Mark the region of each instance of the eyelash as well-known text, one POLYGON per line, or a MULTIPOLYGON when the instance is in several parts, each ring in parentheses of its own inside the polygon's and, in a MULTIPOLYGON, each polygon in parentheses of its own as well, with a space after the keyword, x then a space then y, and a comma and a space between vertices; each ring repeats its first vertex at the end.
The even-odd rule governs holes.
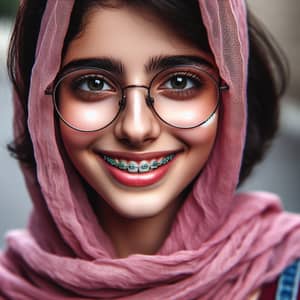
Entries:
MULTIPOLYGON (((72 82, 72 89, 75 90, 79 90, 80 88, 80 85, 85 84, 87 84, 88 80, 93 79, 98 79, 102 81, 105 84, 109 86, 111 90, 113 89, 112 86, 105 77, 97 74, 85 74, 87 75, 83 75, 78 78, 74 79, 72 82)), ((82 89, 81 89, 82 91, 86 91, 82 89)))
MULTIPOLYGON (((195 91, 200 89, 203 85, 203 79, 196 74, 191 72, 183 71, 179 72, 171 73, 164 82, 160 85, 160 89, 165 92, 170 93, 174 95, 174 97, 185 97, 192 96, 195 91), (185 78, 187 81, 187 85, 193 85, 189 87, 179 88, 178 89, 171 87, 166 87, 167 83, 174 78, 178 76, 185 78), (189 84, 189 80, 193 82, 189 84)), ((99 97, 101 91, 103 96, 108 92, 115 91, 113 85, 103 76, 99 74, 86 74, 72 80, 71 85, 71 89, 76 93, 80 93, 83 97, 91 99, 95 99, 95 97, 99 97), (83 88, 83 84, 88 85, 88 80, 92 80, 98 79, 103 82, 103 86, 100 90, 96 90, 92 91, 89 87, 83 88)))
POLYGON ((171 95, 173 95, 174 98, 183 99, 190 96, 193 96, 196 91, 200 89, 204 85, 203 81, 200 77, 193 73, 187 72, 176 72, 178 73, 171 74, 167 80, 161 85, 161 89, 163 93, 167 93, 171 95), (173 78, 177 76, 180 76, 192 81, 193 86, 191 87, 181 89, 167 88, 163 87, 173 78))
POLYGON ((200 77, 193 73, 185 72, 176 72, 178 73, 171 74, 167 80, 163 83, 169 82, 172 78, 174 78, 178 76, 187 78, 189 80, 193 81, 194 84, 196 84, 196 86, 200 86, 202 83, 202 81, 200 77))

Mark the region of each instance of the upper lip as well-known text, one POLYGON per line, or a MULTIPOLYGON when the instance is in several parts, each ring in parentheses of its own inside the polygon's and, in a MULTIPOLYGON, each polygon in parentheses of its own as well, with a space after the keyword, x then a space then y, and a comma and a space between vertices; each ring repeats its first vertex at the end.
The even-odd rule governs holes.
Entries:
POLYGON ((130 160, 139 161, 144 160, 148 160, 163 157, 171 154, 175 154, 181 151, 179 150, 169 150, 165 151, 149 152, 142 153, 132 152, 109 151, 104 150, 99 150, 101 151, 96 151, 98 154, 103 155, 110 156, 108 157, 114 158, 130 160))

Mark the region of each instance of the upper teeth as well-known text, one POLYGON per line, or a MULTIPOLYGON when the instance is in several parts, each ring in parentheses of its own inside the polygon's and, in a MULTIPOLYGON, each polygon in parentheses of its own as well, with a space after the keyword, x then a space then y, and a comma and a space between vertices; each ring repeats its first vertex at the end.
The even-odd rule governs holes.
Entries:
POLYGON ((174 158, 175 157, 174 153, 166 156, 159 159, 152 159, 150 162, 146 160, 141 160, 143 161, 137 162, 132 160, 130 161, 115 159, 105 155, 103 157, 105 161, 109 163, 109 164, 118 168, 122 170, 126 170, 131 173, 139 173, 137 172, 143 173, 159 167, 166 164, 174 158))

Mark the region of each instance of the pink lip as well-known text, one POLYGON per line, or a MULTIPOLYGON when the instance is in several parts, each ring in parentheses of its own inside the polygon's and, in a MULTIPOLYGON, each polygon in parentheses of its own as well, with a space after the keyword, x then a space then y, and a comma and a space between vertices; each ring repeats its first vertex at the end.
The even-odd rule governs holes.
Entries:
MULTIPOLYGON (((141 187, 148 186, 154 184, 162 179, 168 171, 169 169, 176 159, 176 155, 173 160, 166 164, 152 171, 144 173, 129 173, 112 166, 104 161, 100 155, 100 157, 105 167, 115 180, 124 185, 132 187, 141 187)), ((130 154, 130 159, 137 161, 140 160, 146 159, 146 157, 155 158, 170 154, 170 152, 157 152, 155 153, 153 152, 148 154, 142 155, 134 155, 130 154)), ((121 157, 125 159, 129 159, 129 155, 128 157, 123 153, 120 155, 116 155, 116 153, 109 152, 109 157, 121 157)))

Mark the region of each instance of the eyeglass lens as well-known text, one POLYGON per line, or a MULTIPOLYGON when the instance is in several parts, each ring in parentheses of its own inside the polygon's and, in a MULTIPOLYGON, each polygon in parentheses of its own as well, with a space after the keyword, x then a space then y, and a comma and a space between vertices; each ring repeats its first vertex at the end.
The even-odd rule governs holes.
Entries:
MULTIPOLYGON (((153 99, 152 108, 162 120, 172 126, 183 128, 189 128, 194 127, 207 120, 215 110, 218 104, 219 92, 217 81, 210 73, 195 66, 181 66, 169 68, 159 73, 152 79, 149 89, 149 96, 153 99)), ((123 95, 122 86, 108 73, 103 70, 94 68, 86 68, 74 70, 61 78, 57 83, 54 89, 54 101, 55 107, 61 119, 70 126, 76 129, 84 131, 93 131, 101 129, 110 124, 118 115, 120 111, 120 101, 123 95)))

